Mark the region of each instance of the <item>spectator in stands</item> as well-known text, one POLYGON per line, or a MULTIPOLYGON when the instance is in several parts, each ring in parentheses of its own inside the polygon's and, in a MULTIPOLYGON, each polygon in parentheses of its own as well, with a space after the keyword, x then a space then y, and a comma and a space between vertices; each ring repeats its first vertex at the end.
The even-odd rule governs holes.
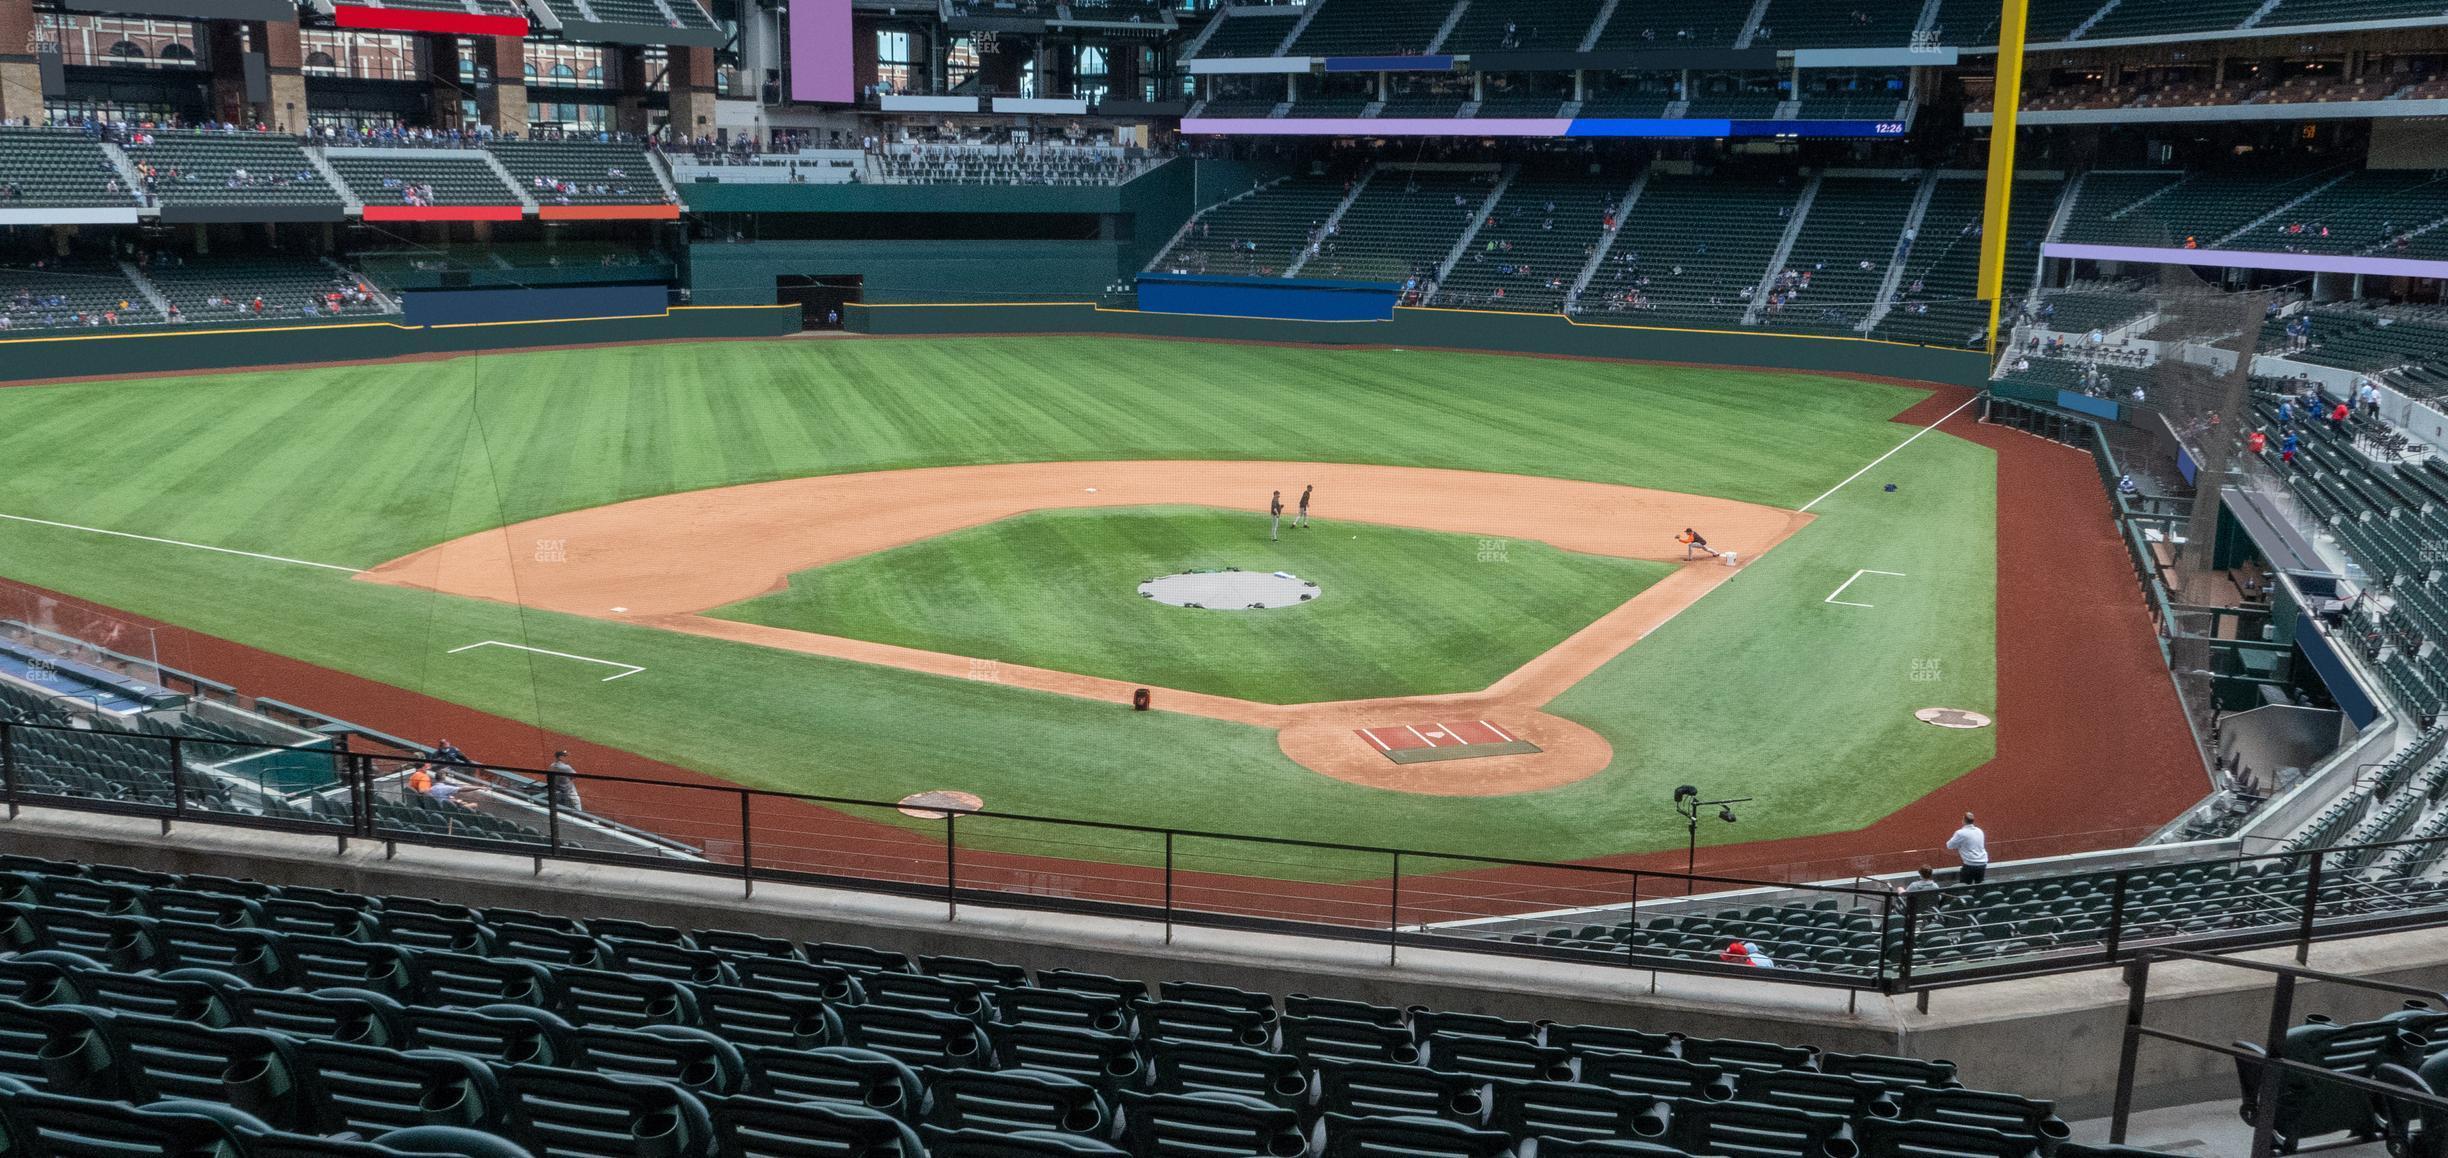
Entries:
POLYGON ((1720 954, 1720 961, 1727 963, 1763 968, 1773 968, 1775 964, 1756 942, 1745 940, 1732 940, 1720 954))
POLYGON ((553 762, 548 767, 551 797, 557 807, 573 811, 582 810, 582 801, 576 781, 576 771, 568 761, 568 751, 555 751, 553 762))
POLYGON ((2291 465, 2294 461, 2299 445, 2299 438, 2295 431, 2288 429, 2282 436, 2280 443, 2282 465, 2291 465))
POLYGON ((2356 393, 2357 404, 2368 419, 2377 420, 2380 415, 2380 402, 2377 387, 2373 379, 2368 375, 2361 378, 2356 393))
POLYGON ((1935 878, 1935 871, 1932 866, 1925 864, 1918 868, 1915 878, 1906 884, 1895 889, 1897 893, 1908 896, 1916 893, 1939 892, 1942 888, 1935 878))
POLYGON ((420 764, 410 770, 404 782, 409 791, 421 795, 430 792, 434 783, 434 778, 430 770, 424 765, 420 764))
POLYGON ((441 763, 469 764, 473 762, 446 738, 439 741, 431 753, 432 760, 441 763))
POLYGON ((2347 403, 2340 401, 2333 406, 2328 416, 2328 420, 2332 433, 2341 437, 2345 435, 2346 424, 2351 414, 2351 410, 2347 403))
POLYGON ((2256 429, 2247 437, 2246 446, 2249 454, 2256 458, 2264 456, 2267 445, 2267 438, 2264 431, 2256 429))
POLYGON ((462 785, 445 779, 434 778, 424 793, 428 798, 440 803, 452 804, 462 808, 473 810, 475 806, 472 801, 459 798, 467 789, 462 785))
POLYGON ((1962 826, 1947 840, 1945 847, 1959 857, 1958 883, 1966 886, 1984 882, 1989 861, 1985 832, 1976 824, 1974 812, 1968 811, 1964 813, 1962 826))

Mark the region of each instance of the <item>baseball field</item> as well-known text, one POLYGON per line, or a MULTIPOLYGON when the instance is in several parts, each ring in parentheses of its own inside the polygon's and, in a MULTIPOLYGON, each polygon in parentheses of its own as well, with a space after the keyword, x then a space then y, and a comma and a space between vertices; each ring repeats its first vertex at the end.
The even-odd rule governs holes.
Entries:
MULTIPOLYGON (((2039 693, 2002 705, 2003 608, 2066 607, 2056 631, 2110 671, 2149 655, 2148 627, 2116 577, 2096 507, 2000 518, 2009 454, 2063 491, 2091 468, 2077 452, 1975 427, 1960 395, 1845 377, 1465 354, 1053 337, 743 342, 576 350, 0 389, 0 577, 465 709, 495 723, 464 747, 478 760, 537 767, 575 737, 605 774, 669 766, 743 785, 881 801, 939 789, 973 793, 995 811, 1540 860, 1681 851, 1674 785, 1755 800, 1704 842, 1842 841, 1980 771, 2032 809, 1999 839, 2055 837, 2164 819, 2194 780, 2105 802, 2090 780, 2165 765, 2174 703, 2145 684, 2072 750, 2011 752, 2019 706, 2038 723, 2039 693), (1136 590, 1158 575, 1232 570, 1314 582, 1314 600, 1259 610, 1168 606, 1136 590), (1480 723, 1532 752, 1404 763, 1392 749, 1462 742, 1480 723), (1270 539, 1267 499, 1316 485, 1313 525, 1270 539), (1936 706, 1999 717, 1995 728, 1934 728, 1913 713, 1936 706), (1737 558, 1687 560, 1673 533, 1688 525, 1737 558), (2128 753, 2134 767, 2103 767, 2087 745, 2128 753), (1124 706, 1144 686, 1156 711, 1124 706)), ((362 722, 432 740, 439 723, 403 706, 362 722)), ((2066 670, 2055 645, 2033 645, 2038 678, 2066 670)), ((1326 859, 1286 874, 1344 872, 1326 859)))

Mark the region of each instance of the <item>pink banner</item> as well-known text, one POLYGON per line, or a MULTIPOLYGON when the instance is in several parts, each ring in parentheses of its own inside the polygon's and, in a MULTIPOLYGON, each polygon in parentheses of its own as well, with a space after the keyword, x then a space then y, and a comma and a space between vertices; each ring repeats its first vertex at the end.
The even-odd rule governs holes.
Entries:
POLYGON ((848 104, 855 100, 852 43, 852 0, 788 0, 790 100, 848 104))

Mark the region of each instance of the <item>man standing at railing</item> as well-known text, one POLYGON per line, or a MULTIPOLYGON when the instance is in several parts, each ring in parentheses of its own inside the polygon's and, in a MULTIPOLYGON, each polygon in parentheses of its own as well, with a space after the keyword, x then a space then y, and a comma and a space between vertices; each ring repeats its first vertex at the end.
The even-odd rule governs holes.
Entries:
POLYGON ((548 769, 549 789, 553 802, 558 808, 571 811, 582 810, 582 802, 575 780, 575 768, 568 763, 567 750, 557 750, 548 769))
POLYGON ((1948 840, 1945 847, 1959 856, 1960 864, 1957 883, 1961 885, 1975 885, 1984 882, 1989 860, 1985 833, 1975 822, 1974 814, 1969 810, 1964 814, 1963 825, 1948 840))

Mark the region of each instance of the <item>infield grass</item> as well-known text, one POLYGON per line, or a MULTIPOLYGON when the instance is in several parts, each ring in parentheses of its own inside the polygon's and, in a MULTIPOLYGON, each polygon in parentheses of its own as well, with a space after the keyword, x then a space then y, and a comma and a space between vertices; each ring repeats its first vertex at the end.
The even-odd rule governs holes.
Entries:
MULTIPOLYGON (((1564 789, 1515 797, 1443 798, 1371 790, 1312 774, 1281 755, 1269 730, 809 656, 353 581, 343 573, 0 519, 0 574, 751 785, 881 800, 939 787, 976 791, 996 809, 1085 819, 1532 858, 1571 858, 1679 847, 1684 833, 1664 802, 1679 782, 1762 799, 1713 842, 1837 832, 1871 822, 1987 758, 1990 736, 1907 723, 1916 705, 1991 710, 1994 464, 1985 449, 1935 433, 1818 507, 1819 519, 1552 705, 1610 738, 1617 758, 1603 774, 1564 789), (640 665, 647 671, 609 684, 601 668, 496 648, 450 651, 487 638, 640 665), (1822 598, 1859 567, 1906 572, 1899 588, 1855 588, 1871 610, 1826 605, 1822 598)), ((1891 449, 1908 431, 1887 421, 1917 390, 1808 375, 1393 351, 1335 351, 1085 338, 735 343, 619 348, 0 390, 0 513, 357 567, 516 520, 660 493, 802 475, 933 465, 1069 459, 1286 458, 1508 471, 1715 495, 1794 507, 1891 449)), ((1379 862, 1292 855, 1271 870, 1288 875, 1382 875, 1379 862)), ((473 753, 477 758, 540 765, 541 751, 473 753)), ((1145 848, 1059 850, 1133 860, 1145 848)))
POLYGON ((794 574, 787 589, 712 612, 717 617, 1271 703, 1298 703, 1479 690, 1664 577, 1672 564, 1578 554, 1527 541, 1485 548, 1480 537, 1322 520, 1268 541, 1266 516, 1190 507, 1038 512, 794 574), (1264 610, 1179 608, 1141 597, 1136 586, 1158 575, 1229 568, 1253 572, 1287 571, 1319 586, 1313 602, 1264 610))

